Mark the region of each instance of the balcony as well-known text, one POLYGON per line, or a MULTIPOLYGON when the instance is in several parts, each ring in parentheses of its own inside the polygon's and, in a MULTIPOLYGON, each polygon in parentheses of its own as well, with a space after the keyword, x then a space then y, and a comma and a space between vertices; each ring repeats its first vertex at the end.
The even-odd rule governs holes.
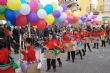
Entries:
POLYGON ((77 4, 77 0, 65 0, 65 3, 67 6, 73 4, 77 4))

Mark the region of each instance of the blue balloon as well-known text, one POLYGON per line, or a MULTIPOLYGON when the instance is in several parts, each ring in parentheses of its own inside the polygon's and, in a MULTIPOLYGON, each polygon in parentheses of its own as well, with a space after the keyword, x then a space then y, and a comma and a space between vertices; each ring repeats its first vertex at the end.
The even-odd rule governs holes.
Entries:
POLYGON ((53 6, 51 4, 47 4, 44 8, 44 10, 48 13, 46 14, 51 14, 53 11, 53 6))
POLYGON ((22 5, 23 4, 27 2, 25 0, 21 0, 22 5))
POLYGON ((79 24, 80 27, 84 26, 84 24, 79 24))
POLYGON ((19 12, 19 10, 16 10, 15 12, 16 16, 19 12))
POLYGON ((12 26, 11 22, 9 21, 7 21, 6 25, 8 26, 12 26))
POLYGON ((60 22, 62 20, 59 18, 57 18, 56 17, 55 22, 60 22))
POLYGON ((11 21, 17 20, 16 19, 16 14, 13 10, 7 9, 5 11, 5 16, 6 20, 11 21))

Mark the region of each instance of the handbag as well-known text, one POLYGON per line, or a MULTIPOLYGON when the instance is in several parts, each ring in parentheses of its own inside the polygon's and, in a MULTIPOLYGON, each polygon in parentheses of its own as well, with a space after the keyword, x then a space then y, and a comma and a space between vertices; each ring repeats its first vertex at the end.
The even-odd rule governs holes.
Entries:
POLYGON ((17 64, 14 59, 15 58, 13 58, 10 56, 8 56, 10 61, 10 63, 3 65, 2 66, 2 67, 11 66, 12 64, 13 69, 18 69, 19 68, 17 64))
POLYGON ((40 59, 41 58, 40 53, 39 51, 39 59, 37 63, 38 63, 37 69, 41 69, 42 67, 42 63, 40 59))
POLYGON ((60 50, 55 48, 54 51, 55 55, 59 55, 60 54, 60 50))
POLYGON ((18 69, 19 68, 17 64, 14 59, 15 58, 11 58, 11 64, 13 68, 14 69, 18 69))

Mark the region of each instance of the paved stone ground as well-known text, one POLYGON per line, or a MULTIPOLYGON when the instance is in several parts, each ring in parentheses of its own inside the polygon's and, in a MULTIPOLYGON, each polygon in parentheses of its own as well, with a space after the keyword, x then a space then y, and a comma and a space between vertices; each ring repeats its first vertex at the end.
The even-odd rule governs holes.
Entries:
MULTIPOLYGON (((67 56, 66 53, 62 55, 62 59, 61 57, 63 63, 63 67, 61 68, 58 67, 58 62, 57 65, 57 72, 55 73, 110 73, 110 45, 105 48, 93 49, 91 50, 94 51, 90 53, 87 49, 87 51, 86 56, 82 58, 84 59, 82 60, 80 60, 80 56, 76 55, 76 58, 74 63, 70 62, 72 61, 69 62, 65 61, 67 56)), ((46 72, 46 63, 45 62, 47 61, 44 61, 44 63, 42 69, 42 73, 46 73, 45 70, 46 72)), ((17 55, 15 59, 18 61, 18 60, 16 59, 20 57, 18 56, 17 55)), ((47 73, 53 73, 54 73, 52 69, 50 72, 47 73)), ((16 73, 20 73, 20 69, 16 71, 18 72, 16 73)))

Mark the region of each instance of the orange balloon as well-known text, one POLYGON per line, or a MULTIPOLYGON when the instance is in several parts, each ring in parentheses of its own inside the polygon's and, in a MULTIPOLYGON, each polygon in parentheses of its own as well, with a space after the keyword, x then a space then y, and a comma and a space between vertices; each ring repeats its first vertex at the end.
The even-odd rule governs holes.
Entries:
POLYGON ((68 16, 72 15, 72 11, 68 9, 68 10, 65 11, 68 16))
POLYGON ((109 17, 108 22, 110 22, 110 18, 109 17))

